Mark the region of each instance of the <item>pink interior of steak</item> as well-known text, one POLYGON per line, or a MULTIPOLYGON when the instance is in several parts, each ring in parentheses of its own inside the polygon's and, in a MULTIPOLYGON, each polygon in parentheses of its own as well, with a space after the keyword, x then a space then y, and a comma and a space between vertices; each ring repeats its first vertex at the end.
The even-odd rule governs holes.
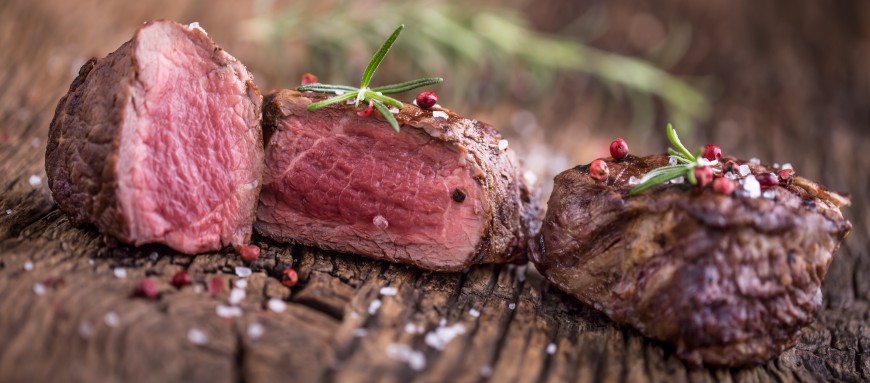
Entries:
POLYGON ((162 242, 181 251, 192 253, 245 242, 250 236, 251 217, 256 199, 260 155, 257 149, 259 136, 250 122, 258 113, 248 97, 245 82, 249 73, 237 62, 233 61, 226 65, 218 65, 212 55, 226 55, 222 52, 214 53, 214 47, 204 35, 198 35, 175 23, 157 22, 142 28, 138 33, 134 55, 138 71, 126 112, 117 166, 118 176, 118 196, 124 210, 128 213, 131 236, 137 243, 162 242))
POLYGON ((340 118, 328 113, 312 114, 306 118, 288 117, 282 122, 283 126, 270 141, 267 151, 267 167, 258 215, 258 229, 268 235, 285 240, 293 240, 326 248, 407 262, 432 268, 459 268, 475 253, 484 225, 483 190, 464 165, 466 154, 411 127, 405 127, 397 134, 385 123, 374 118, 350 116, 340 118))

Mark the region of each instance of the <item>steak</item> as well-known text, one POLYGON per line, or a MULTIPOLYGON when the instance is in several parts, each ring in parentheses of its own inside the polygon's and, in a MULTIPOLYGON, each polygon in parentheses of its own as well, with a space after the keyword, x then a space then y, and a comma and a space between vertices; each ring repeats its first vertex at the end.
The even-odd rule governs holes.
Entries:
POLYGON ((414 265, 422 268, 447 271, 460 270, 476 263, 522 261, 529 242, 539 226, 540 210, 532 190, 525 180, 513 152, 490 125, 461 117, 444 109, 426 110, 407 104, 393 113, 401 127, 400 133, 393 131, 382 116, 359 117, 351 105, 342 104, 311 111, 305 109, 310 103, 326 98, 320 94, 281 90, 265 97, 264 128, 266 136, 266 168, 255 228, 261 234, 279 241, 292 242, 414 265))
MULTIPOLYGON (((752 198, 741 190, 731 195, 716 194, 711 187, 699 188, 684 184, 665 184, 633 197, 627 196, 636 180, 654 168, 669 164, 667 155, 644 157, 629 156, 621 161, 605 160, 612 176, 602 183, 590 178, 588 164, 559 173, 532 259, 542 274, 556 286, 608 315, 615 322, 632 326, 647 336, 673 344, 679 357, 695 364, 739 366, 765 362, 796 343, 801 327, 810 323, 823 304, 820 287, 837 248, 852 227, 838 209, 850 201, 804 178, 795 176, 792 183, 771 187, 762 198, 752 198)), ((752 176, 772 171, 762 165, 747 164, 752 176)), ((731 172, 729 178, 740 178, 731 172)))
POLYGON ((161 243, 184 253, 195 253, 222 248, 227 245, 241 246, 250 240, 263 164, 262 132, 260 127, 262 98, 245 67, 210 40, 202 29, 183 26, 167 20, 145 23, 131 39, 105 58, 89 60, 81 69, 66 95, 59 101, 50 129, 46 158, 46 171, 53 196, 59 207, 77 225, 93 224, 103 233, 130 244, 161 243))

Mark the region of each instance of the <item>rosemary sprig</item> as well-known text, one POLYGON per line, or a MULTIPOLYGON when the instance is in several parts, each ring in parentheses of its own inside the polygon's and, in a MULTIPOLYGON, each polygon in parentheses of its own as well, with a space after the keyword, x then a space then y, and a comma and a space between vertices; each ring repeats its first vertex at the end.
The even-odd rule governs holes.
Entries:
MULTIPOLYGON (((672 125, 668 123, 667 128, 667 137, 674 148, 668 148, 668 153, 671 158, 675 160, 676 164, 664 166, 654 169, 645 174, 640 180, 639 184, 629 192, 630 197, 636 195, 656 186, 680 177, 686 177, 691 185, 695 185, 697 181, 694 175, 694 169, 697 167, 718 165, 718 161, 710 161, 702 157, 703 149, 699 150, 694 154, 689 151, 682 143, 672 125)), ((718 172, 721 170, 713 168, 714 172, 718 172)))
POLYGON ((393 32, 377 51, 369 62, 362 76, 360 87, 316 83, 301 86, 296 89, 302 91, 311 91, 321 93, 335 94, 336 96, 310 104, 307 109, 311 111, 330 105, 355 98, 354 106, 358 106, 362 102, 367 102, 371 101, 374 107, 386 120, 395 131, 399 133, 399 126, 397 121, 386 105, 393 106, 399 108, 403 106, 402 102, 385 95, 403 92, 417 88, 442 82, 444 78, 436 77, 419 79, 396 84, 370 88, 372 77, 404 28, 404 23, 393 32))

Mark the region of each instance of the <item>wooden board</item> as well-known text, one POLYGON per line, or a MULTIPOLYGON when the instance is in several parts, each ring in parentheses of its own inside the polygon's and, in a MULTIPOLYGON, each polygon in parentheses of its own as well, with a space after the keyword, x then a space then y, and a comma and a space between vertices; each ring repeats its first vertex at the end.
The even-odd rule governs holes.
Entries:
MULTIPOLYGON (((680 362, 669 347, 647 340, 633 330, 613 325, 607 318, 551 287, 535 271, 515 266, 481 266, 463 273, 441 274, 303 247, 291 247, 256 238, 263 251, 246 283, 241 316, 227 320, 216 315, 216 307, 227 302, 241 259, 230 251, 186 257, 162 247, 109 247, 95 230, 74 228, 55 206, 46 185, 43 159, 48 126, 57 101, 67 88, 75 70, 89 55, 104 55, 129 37, 137 21, 163 16, 183 21, 207 18, 213 26, 239 17, 230 4, 220 11, 206 2, 137 5, 96 1, 64 2, 0 1, 0 7, 0 141, 0 343, 0 382, 43 381, 206 381, 210 382, 343 381, 557 382, 564 381, 645 382, 770 382, 837 380, 854 381, 870 378, 870 264, 867 259, 867 156, 859 157, 869 140, 862 130, 835 129, 832 138, 820 141, 808 136, 771 142, 771 152, 783 153, 779 145, 801 145, 812 153, 830 153, 813 171, 854 193, 856 205, 848 212, 856 227, 835 260, 824 286, 826 307, 815 323, 805 329, 798 346, 763 366, 745 369, 692 369, 680 362), (161 298, 152 301, 131 296, 136 283, 146 276, 157 281, 161 298), (300 283, 291 289, 280 284, 280 271, 289 265, 299 270, 300 283), (168 282, 178 270, 188 270, 195 284, 178 290, 168 282), (215 297, 202 290, 212 277, 222 278, 225 288, 215 297), (271 298, 287 302, 283 312, 268 309, 271 298), (204 345, 191 342, 191 329, 206 335, 204 345), (444 341, 443 350, 431 346, 444 341), (259 327, 260 337, 250 334, 259 327)), ((768 138, 781 134, 774 130, 759 135, 768 138)))

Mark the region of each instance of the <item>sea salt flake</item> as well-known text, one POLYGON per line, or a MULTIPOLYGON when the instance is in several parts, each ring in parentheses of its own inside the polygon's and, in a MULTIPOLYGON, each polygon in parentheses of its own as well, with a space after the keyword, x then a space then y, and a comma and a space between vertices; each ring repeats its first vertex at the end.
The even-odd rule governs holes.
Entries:
POLYGON ((780 168, 780 164, 778 163, 774 163, 773 166, 775 169, 779 169, 780 168))
POLYGON ((749 166, 747 164, 743 164, 738 167, 738 173, 741 177, 745 177, 747 176, 751 173, 750 170, 749 166))
POLYGON ((508 148, 509 144, 510 143, 506 140, 503 139, 498 142, 498 146, 499 150, 504 151, 508 148))
POLYGON ((35 283, 33 286, 33 290, 35 294, 40 296, 46 293, 46 288, 44 284, 40 283, 35 283))
POLYGON ((407 363, 412 370, 419 371, 424 369, 426 364, 425 357, 422 352, 414 350, 409 346, 402 344, 390 343, 386 349, 386 353, 389 358, 402 362, 407 363))
POLYGON ((680 176, 680 177, 675 178, 670 181, 670 183, 675 184, 681 184, 685 182, 684 177, 680 176))
POLYGON ((772 200, 773 199, 776 197, 776 193, 775 190, 771 189, 770 189, 763 192, 762 195, 764 198, 772 200))
POLYGON ((394 296, 396 295, 398 291, 396 287, 393 287, 389 286, 387 287, 382 287, 379 292, 380 292, 380 295, 387 296, 394 296))
POLYGON ((508 307, 510 310, 514 310, 516 308, 516 304, 514 303, 510 303, 508 306, 508 307))
POLYGON ((751 158, 749 161, 750 163, 758 165, 761 163, 760 159, 756 158, 751 158))
POLYGON ((107 326, 111 327, 115 327, 119 325, 120 323, 120 317, 114 312, 109 311, 111 312, 106 313, 104 317, 104 322, 107 326))
POLYGON ((782 165, 782 169, 785 170, 785 169, 789 169, 793 170, 793 168, 792 164, 788 163, 786 163, 782 165))
POLYGON ((477 310, 473 308, 469 310, 468 314, 473 317, 478 318, 480 315, 480 311, 477 310))
POLYGON ((373 225, 382 230, 384 230, 388 228, 389 224, 388 220, 384 217, 380 215, 375 215, 372 221, 373 225))
POLYGON ((355 330, 354 328, 353 336, 356 337, 364 337, 366 336, 368 332, 367 329, 363 328, 356 328, 355 330))
POLYGON ((234 283, 235 287, 239 288, 240 289, 244 289, 246 288, 248 284, 246 279, 237 279, 234 283))
POLYGON ((286 308, 286 302, 280 299, 274 298, 273 298, 268 301, 267 306, 271 311, 278 313, 282 313, 286 308))
POLYGON ((252 323, 247 327, 247 332, 248 336, 251 341, 256 341, 261 338, 264 333, 264 326, 259 323, 252 323))
POLYGON ((670 155, 668 163, 670 166, 677 165, 678 161, 676 157, 670 155))
POLYGON ((550 343, 549 345, 548 343, 547 350, 546 348, 547 353, 551 355, 555 353, 557 349, 557 347, 555 343, 550 343))
POLYGON ((758 198, 761 194, 761 188, 759 183, 754 176, 750 176, 744 179, 743 188, 747 193, 750 198, 758 198))
POLYGON ((31 261, 26 261, 23 266, 23 269, 26 271, 30 271, 34 269, 34 263, 31 261))
POLYGON ((401 111, 398 108, 394 107, 390 107, 388 110, 393 114, 397 114, 401 111))
POLYGON ((235 273, 238 277, 242 278, 246 278, 252 274, 252 270, 250 268, 241 266, 237 266, 236 268, 235 266, 235 273))
POLYGON ((440 118, 443 119, 448 119, 448 115, 446 112, 440 111, 433 111, 432 113, 432 117, 436 119, 440 118))
POLYGON ((29 184, 33 187, 37 187, 41 185, 42 181, 41 177, 37 175, 31 175, 29 178, 29 184))
POLYGON ((121 267, 117 267, 113 269, 113 274, 116 278, 121 279, 123 279, 127 277, 127 273, 125 268, 121 267))
POLYGON ((208 338, 205 332, 196 328, 193 328, 188 331, 187 336, 188 340, 192 343, 196 345, 204 345, 208 343, 208 338))
POLYGON ((438 350, 442 350, 458 335, 465 333, 465 327, 461 323, 457 323, 450 326, 439 326, 431 332, 427 333, 424 340, 427 345, 438 350))
POLYGON ((233 305, 237 305, 243 301, 246 295, 245 290, 238 288, 233 288, 230 293, 229 300, 228 298, 229 303, 233 305))
POLYGON ((238 317, 242 316, 242 309, 236 306, 230 306, 221 304, 216 307, 216 313, 219 317, 224 318, 229 318, 238 317))
POLYGON ((380 308, 382 303, 379 299, 374 299, 370 304, 368 308, 368 312, 370 316, 376 313, 379 308, 380 308))
POLYGON ((198 22, 193 22, 188 25, 188 29, 192 31, 193 30, 198 30, 202 32, 203 34, 208 35, 208 33, 202 28, 198 22))
POLYGON ((628 184, 631 185, 636 185, 640 184, 640 179, 634 176, 630 176, 628 180, 628 184))
POLYGON ((12 209, 8 209, 5 211, 7 215, 11 215, 13 211, 12 209))

